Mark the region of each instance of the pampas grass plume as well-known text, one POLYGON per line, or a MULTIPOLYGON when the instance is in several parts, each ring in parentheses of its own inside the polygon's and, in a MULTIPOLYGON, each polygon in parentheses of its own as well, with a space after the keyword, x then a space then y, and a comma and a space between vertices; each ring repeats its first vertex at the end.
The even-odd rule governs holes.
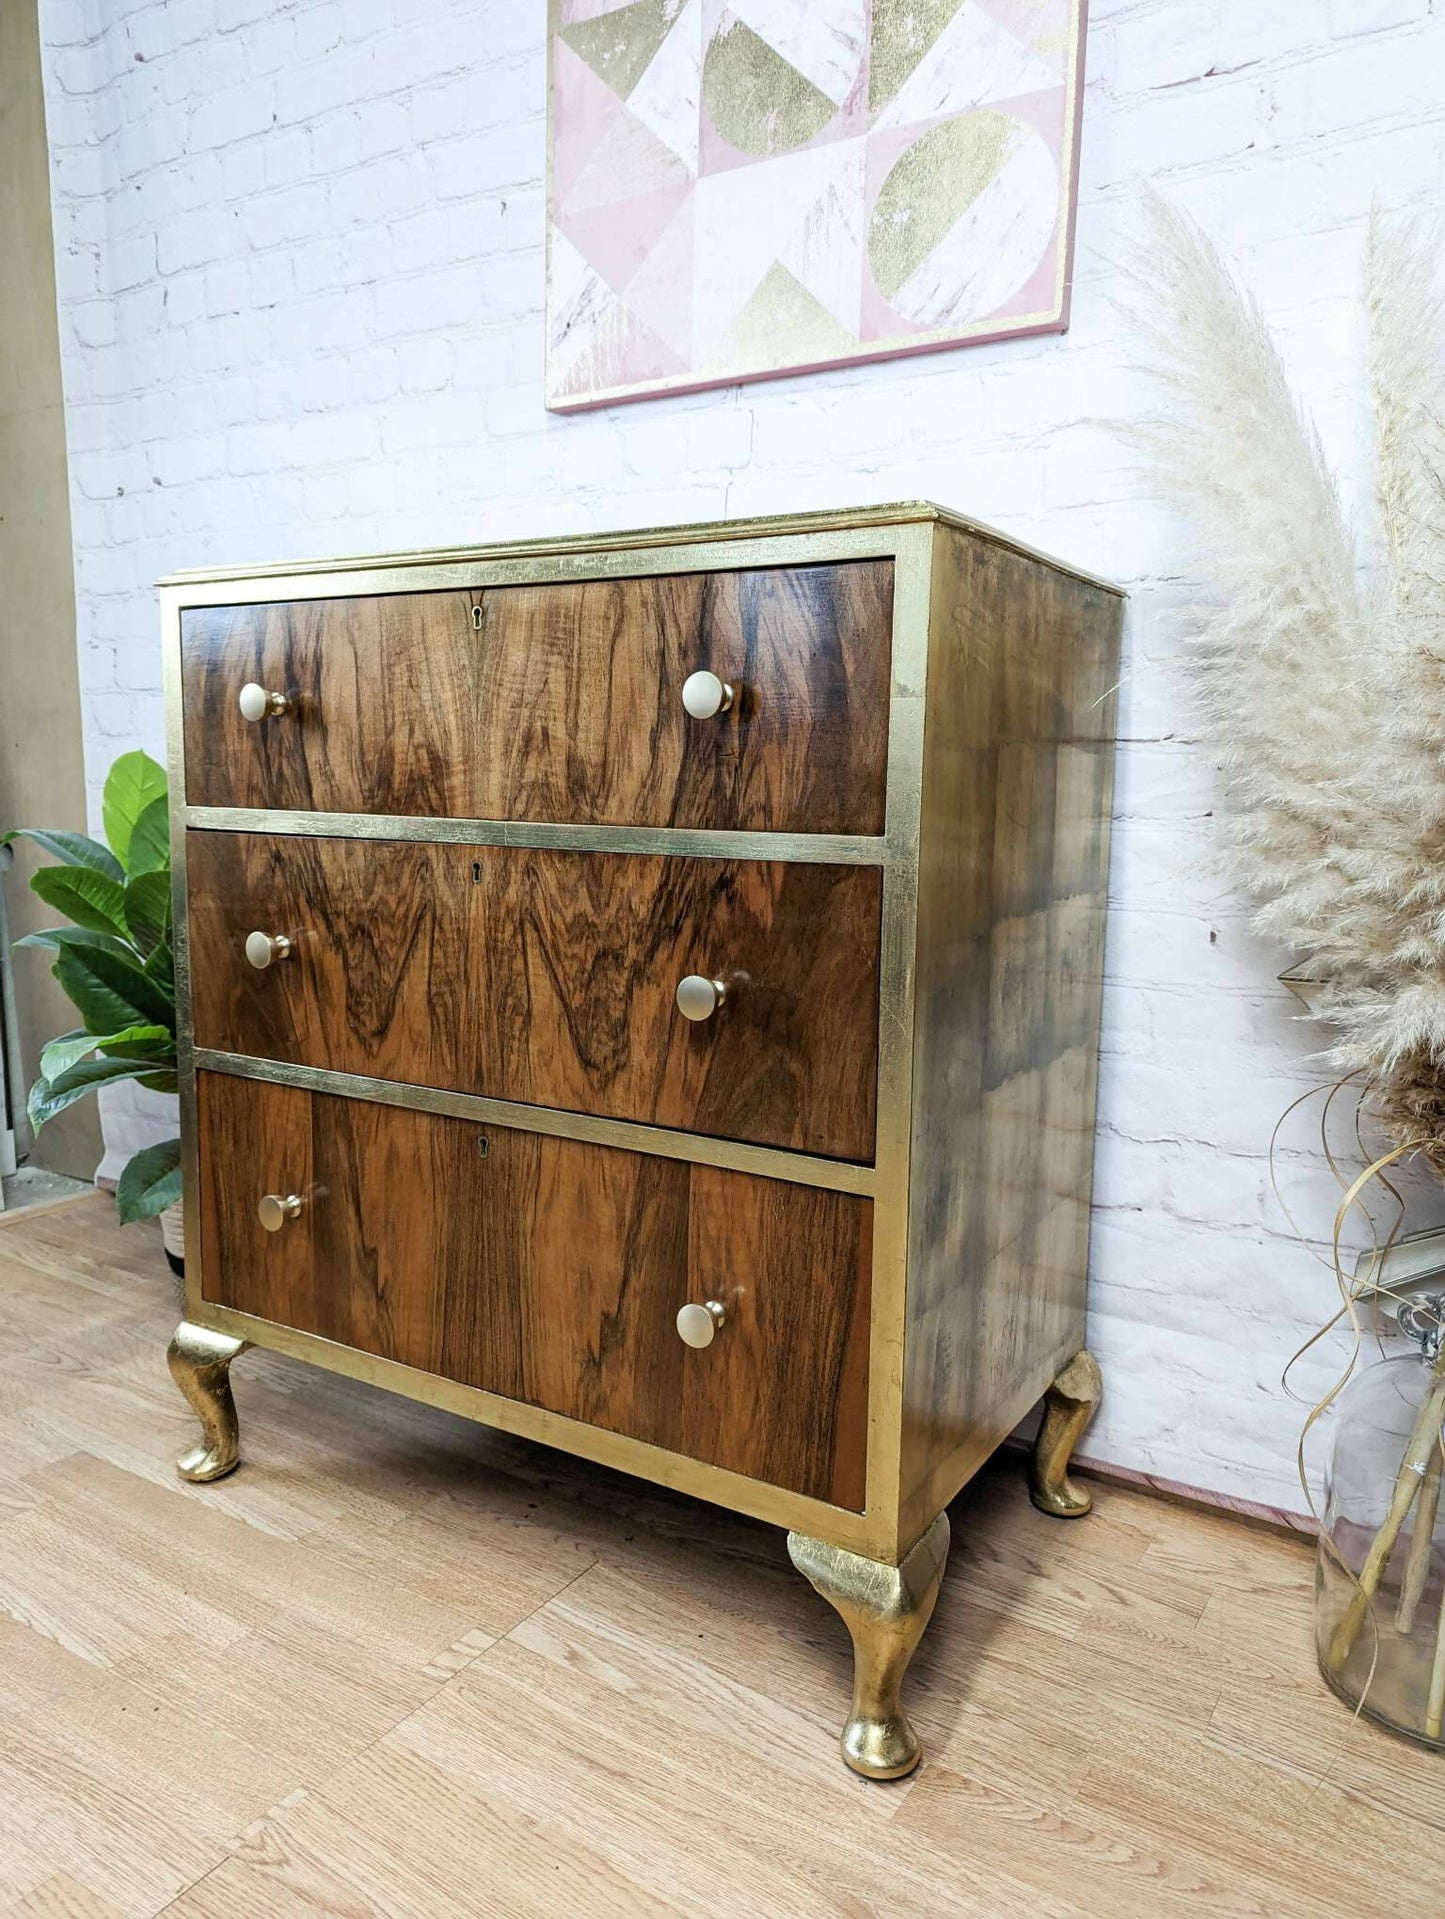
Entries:
POLYGON ((1321 981, 1320 1013, 1334 1028, 1333 1063, 1368 1076, 1371 1106, 1396 1141, 1419 1138, 1445 1171, 1445 416, 1445 322, 1436 270, 1438 247, 1421 228, 1371 221, 1365 271, 1381 549, 1375 591, 1360 588, 1361 557, 1314 429, 1295 396, 1256 301, 1236 283, 1199 227, 1151 193, 1130 304, 1164 408, 1138 432, 1171 507, 1190 527, 1198 574, 1207 589, 1191 610, 1189 660, 1209 738, 1223 756, 1229 857, 1235 880, 1256 904, 1256 924, 1321 981))

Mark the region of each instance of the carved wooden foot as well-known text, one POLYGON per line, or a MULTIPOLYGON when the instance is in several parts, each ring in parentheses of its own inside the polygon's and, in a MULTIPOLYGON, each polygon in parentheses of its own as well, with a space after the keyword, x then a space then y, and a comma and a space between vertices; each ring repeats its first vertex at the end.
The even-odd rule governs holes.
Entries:
POLYGON ((1090 1511, 1093 1497, 1086 1487, 1068 1477, 1068 1468, 1076 1444, 1103 1394, 1099 1364, 1087 1350, 1082 1350, 1071 1360, 1046 1391, 1044 1415, 1033 1450, 1030 1474, 1031 1497, 1036 1507, 1053 1516, 1074 1519, 1090 1511))
POLYGON ((176 1467, 181 1476, 192 1481, 210 1481, 228 1474, 239 1464, 238 1422, 229 1377, 230 1363, 244 1351, 247 1343, 182 1321, 172 1338, 167 1357, 172 1376, 202 1424, 202 1442, 180 1457, 176 1467))
POLYGON ((920 1760, 920 1743, 901 1705, 901 1687, 909 1663, 933 1610, 949 1547, 949 1521, 942 1512, 899 1566, 894 1567, 797 1533, 788 1535, 788 1551, 794 1564, 837 1611, 850 1632, 854 1648, 855 1672, 852 1708, 841 1738, 843 1758, 854 1771, 873 1779, 892 1779, 911 1772, 920 1760))

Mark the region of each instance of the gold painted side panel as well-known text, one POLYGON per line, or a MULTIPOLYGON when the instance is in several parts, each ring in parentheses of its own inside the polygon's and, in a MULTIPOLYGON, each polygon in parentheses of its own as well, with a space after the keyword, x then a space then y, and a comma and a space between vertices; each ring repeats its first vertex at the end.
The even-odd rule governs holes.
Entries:
POLYGON ((915 1005, 909 1284, 903 1385, 900 1547, 905 1550, 1043 1391, 1063 1361, 1084 1345, 1084 1312, 1121 600, 1023 557, 940 527, 935 542, 921 837, 915 1005))
POLYGON ((879 1007, 877 1124, 875 1159, 867 1510, 870 1522, 869 1554, 891 1564, 897 1560, 905 1308, 907 1295, 911 1127, 914 1092, 913 1034, 919 830, 928 675, 933 528, 919 525, 900 547, 895 573, 891 703, 879 1007))

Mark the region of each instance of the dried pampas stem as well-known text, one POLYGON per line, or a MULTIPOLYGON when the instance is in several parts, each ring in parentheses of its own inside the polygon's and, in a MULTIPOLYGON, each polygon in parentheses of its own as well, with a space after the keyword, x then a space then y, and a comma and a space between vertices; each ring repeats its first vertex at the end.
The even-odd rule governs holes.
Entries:
POLYGON ((1420 1488, 1396 1616, 1397 1631, 1407 1635, 1413 1630, 1415 1616, 1429 1577, 1433 1539, 1441 1492, 1442 1451, 1437 1434, 1420 1488))
POLYGON ((1445 1415, 1445 1358, 1444 1351, 1433 1370, 1430 1387, 1418 1413, 1396 1479, 1387 1515, 1369 1548, 1350 1605, 1337 1624, 1326 1651, 1326 1664, 1339 1672, 1351 1652, 1404 1523, 1418 1497, 1432 1450, 1438 1446, 1441 1424, 1445 1415))

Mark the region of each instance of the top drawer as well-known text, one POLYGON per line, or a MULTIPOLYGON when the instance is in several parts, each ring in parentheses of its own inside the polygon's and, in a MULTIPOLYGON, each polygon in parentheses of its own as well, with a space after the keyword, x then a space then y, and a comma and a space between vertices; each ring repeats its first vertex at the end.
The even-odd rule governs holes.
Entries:
POLYGON ((891 560, 819 566, 189 609, 182 613, 182 672, 187 800, 199 805, 565 823, 871 835, 883 832, 893 579, 891 560), (736 689, 732 706, 709 718, 692 718, 682 705, 683 682, 704 670, 736 689), (287 698, 287 710, 248 722, 238 700, 248 681, 287 698))

